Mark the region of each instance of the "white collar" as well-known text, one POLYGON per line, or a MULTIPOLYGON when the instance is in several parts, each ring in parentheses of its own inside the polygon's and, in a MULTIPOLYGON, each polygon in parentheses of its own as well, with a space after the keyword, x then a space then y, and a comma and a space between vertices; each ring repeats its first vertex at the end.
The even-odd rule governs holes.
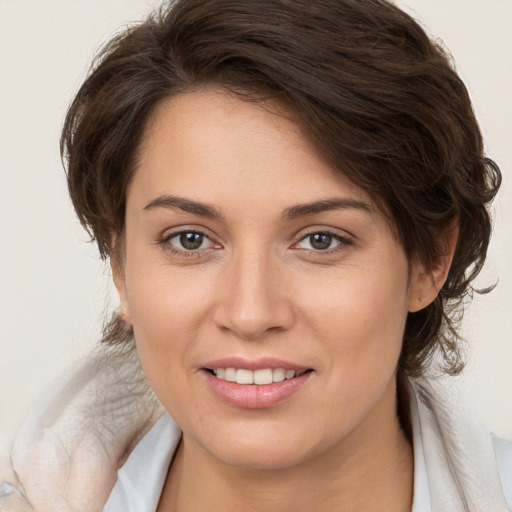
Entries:
MULTIPOLYGON (((445 379, 423 379, 410 380, 411 396, 411 418, 416 423, 414 445, 415 456, 420 463, 423 456, 426 474, 424 480, 429 488, 430 506, 426 511, 445 512, 457 512, 461 511, 476 512, 508 512, 511 504, 506 502, 512 483, 503 478, 510 472, 511 459, 503 465, 503 452, 512 453, 512 445, 509 441, 500 447, 480 421, 470 405, 465 401, 452 381, 445 379)), ((419 508, 413 512, 423 512, 423 508, 419 508)), ((421 484, 418 491, 423 492, 421 484)))
POLYGON ((181 438, 181 431, 166 412, 162 416, 135 448, 124 465, 118 472, 118 480, 102 512, 152 512, 156 510, 171 460, 181 438))
POLYGON ((410 411, 413 442, 414 464, 414 478, 413 501, 412 512, 432 512, 430 496, 430 489, 424 451, 423 444, 420 420, 416 398, 412 391, 410 402, 410 411))

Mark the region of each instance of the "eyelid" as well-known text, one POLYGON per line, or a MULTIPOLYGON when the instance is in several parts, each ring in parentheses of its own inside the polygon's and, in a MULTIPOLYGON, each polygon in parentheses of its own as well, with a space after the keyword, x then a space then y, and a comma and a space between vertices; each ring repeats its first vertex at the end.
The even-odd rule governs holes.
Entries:
POLYGON ((157 244, 162 246, 164 249, 172 254, 187 256, 200 256, 214 249, 222 248, 221 244, 216 241, 215 239, 206 228, 194 226, 177 226, 177 227, 166 229, 156 241, 157 244), (171 245, 170 241, 175 238, 185 233, 192 233, 200 235, 210 241, 211 245, 208 247, 189 250, 171 245))
POLYGON ((344 231, 340 234, 340 230, 330 227, 315 226, 299 232, 296 236, 297 241, 292 244, 291 248, 300 251, 305 251, 321 255, 325 255, 331 253, 344 250, 347 246, 351 246, 355 244, 354 236, 344 231), (315 234, 320 234, 329 235, 339 242, 335 247, 322 250, 320 249, 308 249, 297 247, 302 241, 315 234))

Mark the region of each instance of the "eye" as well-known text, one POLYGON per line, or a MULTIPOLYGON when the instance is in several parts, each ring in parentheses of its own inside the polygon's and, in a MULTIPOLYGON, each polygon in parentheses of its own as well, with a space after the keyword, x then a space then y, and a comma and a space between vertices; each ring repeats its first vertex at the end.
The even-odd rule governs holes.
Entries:
POLYGON ((351 241, 346 238, 336 234, 327 232, 314 232, 305 236, 296 244, 296 248, 301 249, 317 251, 325 251, 334 250, 342 244, 346 245, 351 244, 351 241))
POLYGON ((176 251, 189 252, 197 251, 214 248, 216 245, 211 239, 201 232, 191 231, 182 231, 182 232, 171 234, 162 241, 170 246, 172 250, 176 251))

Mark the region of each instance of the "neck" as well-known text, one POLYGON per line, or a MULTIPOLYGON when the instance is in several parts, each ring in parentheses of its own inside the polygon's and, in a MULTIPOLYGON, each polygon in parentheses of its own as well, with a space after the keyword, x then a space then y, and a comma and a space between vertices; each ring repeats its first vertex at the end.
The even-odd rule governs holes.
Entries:
POLYGON ((380 403, 350 435, 315 459, 309 459, 294 467, 269 470, 243 469, 228 466, 212 457, 193 441, 184 436, 169 472, 157 512, 174 512, 180 510, 234 511, 239 510, 251 511, 272 510, 277 512, 293 510, 308 510, 323 511, 342 510, 346 512, 366 510, 379 511, 410 511, 412 504, 413 472, 413 458, 412 449, 400 425, 396 412, 396 391, 391 403, 380 403), (382 411, 387 411, 384 422, 382 411))

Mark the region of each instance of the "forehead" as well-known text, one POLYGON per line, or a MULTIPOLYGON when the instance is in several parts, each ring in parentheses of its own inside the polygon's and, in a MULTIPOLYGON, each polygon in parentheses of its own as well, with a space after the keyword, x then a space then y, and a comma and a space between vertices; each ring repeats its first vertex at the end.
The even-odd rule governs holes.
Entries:
POLYGON ((189 187, 193 184, 197 188, 206 181, 214 183, 228 183, 232 186, 238 185, 239 192, 243 194, 258 188, 264 194, 279 189, 291 193, 300 189, 303 196, 325 193, 325 187, 343 188, 344 192, 365 200, 371 201, 365 191, 351 182, 339 171, 332 168, 325 160, 307 135, 306 131, 280 103, 273 101, 254 102, 241 99, 234 94, 208 89, 183 94, 167 99, 158 106, 148 123, 142 139, 134 182, 138 188, 157 188, 166 182, 169 187, 179 188, 181 183, 189 187))

